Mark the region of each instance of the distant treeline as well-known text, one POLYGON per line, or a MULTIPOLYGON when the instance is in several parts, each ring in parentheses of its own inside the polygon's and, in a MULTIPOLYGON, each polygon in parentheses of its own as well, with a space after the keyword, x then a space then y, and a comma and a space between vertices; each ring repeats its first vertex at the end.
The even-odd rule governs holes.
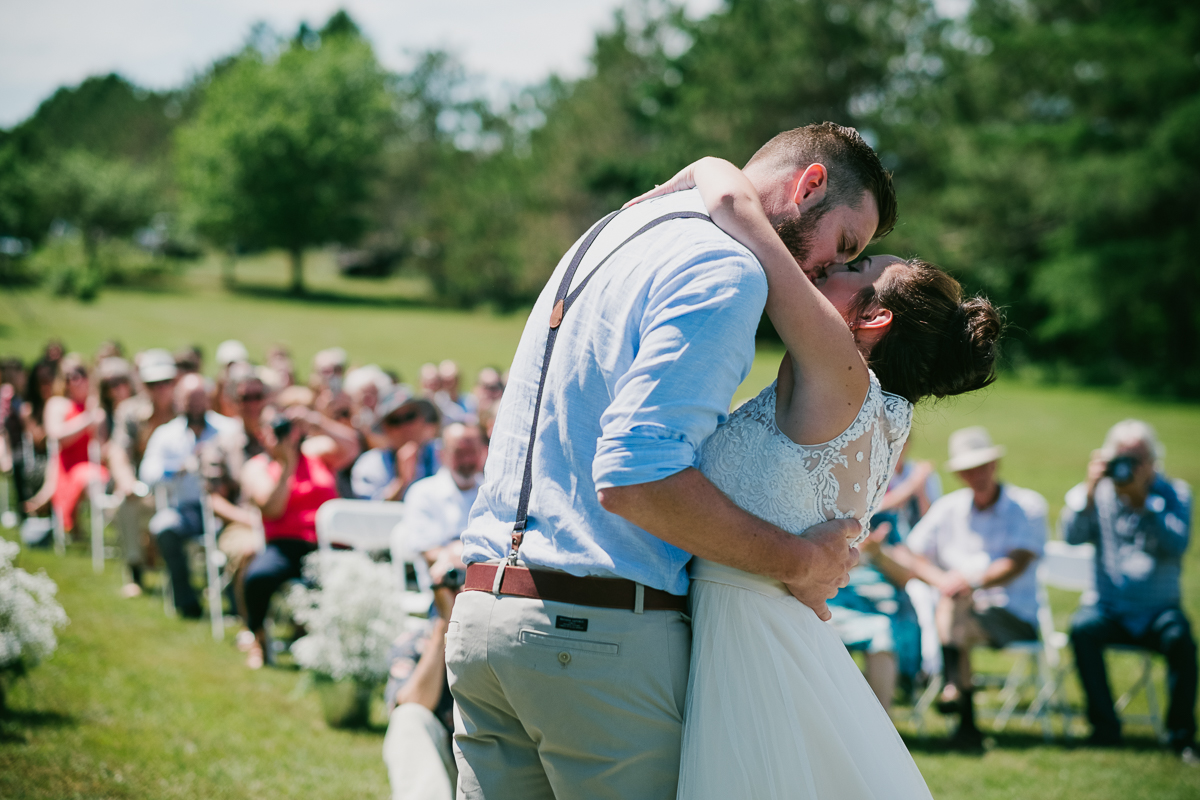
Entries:
POLYGON ((446 303, 519 307, 533 299, 565 248, 595 219, 703 154, 742 162, 779 130, 828 119, 859 127, 897 177, 901 224, 872 251, 922 256, 949 269, 969 287, 1008 307, 1007 363, 1061 379, 1128 386, 1149 394, 1200 398, 1200 6, 1175 0, 976 0, 963 19, 945 19, 925 0, 727 0, 721 10, 699 21, 660 1, 632 4, 596 39, 590 76, 571 82, 551 78, 498 108, 450 56, 430 52, 406 75, 385 72, 353 21, 341 11, 319 29, 302 28, 290 39, 256 27, 246 46, 176 92, 146 92, 111 74, 54 93, 28 120, 0 135, 0 238, 0 280, 38 279, 21 266, 25 241, 36 249, 66 223, 82 237, 91 263, 100 244, 153 227, 156 246, 184 254, 203 245, 233 253, 280 247, 293 254, 294 287, 303 292, 303 249, 336 242, 347 249, 346 262, 366 270, 419 269, 446 303))

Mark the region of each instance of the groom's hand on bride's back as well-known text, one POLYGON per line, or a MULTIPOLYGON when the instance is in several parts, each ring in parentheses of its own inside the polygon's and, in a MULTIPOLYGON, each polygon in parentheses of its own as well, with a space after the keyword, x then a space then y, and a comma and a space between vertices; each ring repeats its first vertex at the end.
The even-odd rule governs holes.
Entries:
POLYGON ((814 610, 822 621, 832 617, 825 602, 837 594, 837 590, 849 582, 848 571, 858 564, 858 550, 849 545, 861 532, 861 525, 856 519, 843 520, 833 520, 816 525, 803 532, 799 538, 808 544, 804 556, 796 566, 795 579, 784 581, 792 595, 814 610))

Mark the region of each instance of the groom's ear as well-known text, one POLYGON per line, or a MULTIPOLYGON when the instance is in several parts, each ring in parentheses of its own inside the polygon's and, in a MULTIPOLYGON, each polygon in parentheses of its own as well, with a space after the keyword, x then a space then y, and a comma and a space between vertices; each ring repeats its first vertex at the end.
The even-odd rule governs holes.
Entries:
POLYGON ((828 184, 828 177, 826 168, 821 163, 813 163, 804 169, 796 172, 793 179, 794 183, 791 189, 791 201, 798 209, 802 213, 818 204, 824 199, 828 184))

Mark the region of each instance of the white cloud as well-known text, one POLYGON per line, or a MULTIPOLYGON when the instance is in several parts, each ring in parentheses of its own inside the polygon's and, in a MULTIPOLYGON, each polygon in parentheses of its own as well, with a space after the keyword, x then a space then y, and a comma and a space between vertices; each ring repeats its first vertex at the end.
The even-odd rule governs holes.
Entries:
MULTIPOLYGON (((404 53, 438 47, 449 49, 464 61, 470 71, 501 83, 526 84, 541 80, 554 71, 569 78, 584 74, 596 31, 609 25, 621 0, 443 0, 434 2, 409 0, 114 0, 99 3, 94 0, 0 0, 0 127, 8 127, 25 118, 60 85, 74 85, 90 75, 119 72, 136 83, 152 88, 174 88, 217 58, 237 50, 255 21, 265 21, 277 30, 291 33, 303 20, 318 27, 341 6, 349 12, 372 41, 383 64, 401 70, 411 63, 404 53)), ((721 0, 688 0, 689 11, 698 16, 719 7, 721 0)))

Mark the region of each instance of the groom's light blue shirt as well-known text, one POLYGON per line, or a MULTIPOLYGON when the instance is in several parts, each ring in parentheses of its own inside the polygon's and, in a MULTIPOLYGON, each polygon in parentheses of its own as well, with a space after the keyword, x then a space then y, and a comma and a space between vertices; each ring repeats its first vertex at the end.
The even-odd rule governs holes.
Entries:
MULTIPOLYGON (((547 378, 534 455, 529 521, 520 553, 522 564, 558 569, 573 574, 623 577, 676 594, 686 594, 688 554, 600 507, 596 489, 653 482, 697 464, 700 446, 727 415, 733 393, 749 372, 754 356, 754 335, 766 300, 767 282, 761 267, 749 251, 706 220, 684 219, 665 222, 620 249, 599 271, 568 312, 560 329, 547 378)), ((518 347, 496 421, 483 482, 463 537, 466 563, 502 558, 508 553, 553 300, 578 241, 560 262, 535 305, 518 347)), ((659 198, 622 212, 604 229, 586 255, 575 278, 576 284, 633 232, 658 215, 680 210, 705 211, 698 192, 692 191, 659 198)))

